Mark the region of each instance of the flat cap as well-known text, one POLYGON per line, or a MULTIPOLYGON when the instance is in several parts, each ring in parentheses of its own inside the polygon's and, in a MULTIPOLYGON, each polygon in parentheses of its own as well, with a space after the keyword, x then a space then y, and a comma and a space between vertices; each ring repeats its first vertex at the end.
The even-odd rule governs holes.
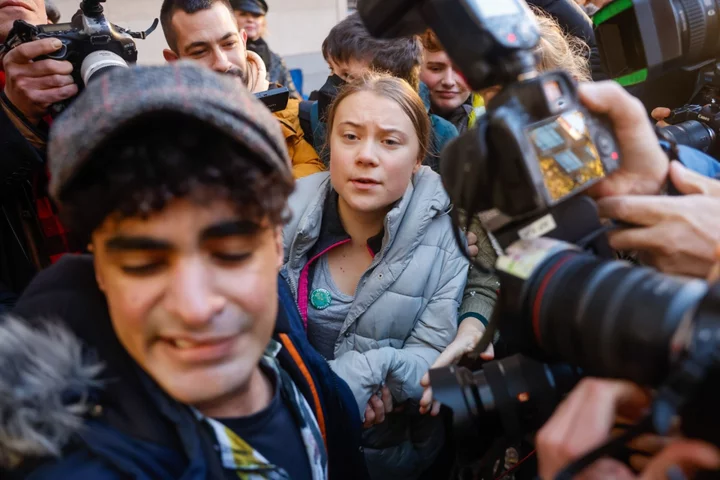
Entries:
POLYGON ((263 104, 252 95, 238 78, 219 74, 193 63, 180 61, 161 66, 140 66, 116 69, 93 81, 52 125, 48 150, 49 168, 51 177, 50 192, 55 200, 59 202, 65 187, 84 167, 95 150, 112 135, 136 119, 159 112, 175 113, 193 118, 213 126, 246 148, 271 167, 292 178, 292 171, 285 141, 278 121, 263 104))
POLYGON ((268 11, 268 6, 265 0, 230 0, 231 5, 234 10, 241 10, 247 12, 253 13, 259 15, 266 15, 268 11))

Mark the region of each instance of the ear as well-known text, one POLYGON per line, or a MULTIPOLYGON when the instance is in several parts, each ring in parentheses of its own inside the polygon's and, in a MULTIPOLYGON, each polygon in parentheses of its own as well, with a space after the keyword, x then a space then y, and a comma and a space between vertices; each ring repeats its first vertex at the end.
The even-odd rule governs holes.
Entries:
POLYGON ((275 239, 278 262, 277 264, 278 271, 282 268, 284 261, 284 252, 283 235, 283 231, 282 227, 275 227, 275 239))
POLYGON ((243 44, 246 45, 247 43, 247 37, 248 39, 247 33, 243 28, 241 31, 240 29, 240 34, 243 44))
POLYGON ((422 154, 423 153, 421 153, 413 169, 413 175, 417 173, 420 169, 422 166, 422 165, 424 158, 422 154))
POLYGON ((93 259, 96 281, 100 290, 104 293, 106 291, 105 286, 105 281, 102 270, 99 268, 98 261, 98 256, 93 253, 93 259))
POLYGON ((169 49, 164 49, 163 52, 164 59, 169 63, 175 62, 179 59, 178 55, 176 53, 169 49))

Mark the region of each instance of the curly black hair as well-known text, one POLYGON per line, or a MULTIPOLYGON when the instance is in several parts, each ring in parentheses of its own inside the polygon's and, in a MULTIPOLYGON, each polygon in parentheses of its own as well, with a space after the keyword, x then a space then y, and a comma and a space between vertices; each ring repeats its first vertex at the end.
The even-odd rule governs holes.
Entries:
POLYGON ((93 232, 111 215, 126 218, 137 216, 146 217, 161 210, 173 199, 186 198, 203 205, 219 199, 231 201, 243 219, 257 221, 267 218, 273 225, 281 225, 285 222, 287 200, 294 187, 294 182, 288 174, 279 171, 215 127, 185 116, 160 112, 137 120, 120 130, 97 149, 79 173, 69 182, 60 195, 61 219, 82 241, 89 240, 93 232))

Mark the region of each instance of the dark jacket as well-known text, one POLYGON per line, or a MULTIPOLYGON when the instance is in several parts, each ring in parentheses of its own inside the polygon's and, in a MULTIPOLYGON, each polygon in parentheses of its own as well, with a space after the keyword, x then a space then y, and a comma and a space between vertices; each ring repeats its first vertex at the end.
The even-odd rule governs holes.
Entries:
MULTIPOLYGON (((92 256, 65 256, 52 267, 39 274, 18 302, 15 312, 18 316, 36 322, 58 317, 85 345, 94 347, 104 367, 101 377, 103 386, 92 390, 91 399, 96 415, 85 420, 84 426, 66 448, 62 460, 27 463, 22 471, 13 472, 18 478, 41 479, 63 478, 105 480, 130 477, 151 480, 225 478, 222 463, 209 435, 189 409, 168 397, 132 360, 116 338, 109 318, 106 301, 95 280, 92 256)), ((330 478, 367 478, 360 450, 360 421, 352 394, 346 384, 332 373, 328 365, 308 343, 294 302, 284 281, 279 279, 280 304, 274 338, 284 346, 277 358, 312 408, 324 433, 328 450, 330 478)))
POLYGON ((289 70, 283 58, 276 53, 271 51, 270 54, 271 59, 269 65, 267 65, 268 73, 268 80, 272 83, 277 83, 288 88, 292 97, 302 101, 302 98, 295 85, 289 70))
MULTIPOLYGON (((43 153, 26 140, 10 118, 11 112, 3 107, 3 98, 0 98, 0 312, 12 305, 13 298, 20 294, 40 268, 50 263, 48 257, 42 249, 41 231, 37 222, 36 208, 34 204, 33 181, 36 175, 44 171, 44 160, 43 153)), ((0 88, 3 83, 0 77, 0 88)))

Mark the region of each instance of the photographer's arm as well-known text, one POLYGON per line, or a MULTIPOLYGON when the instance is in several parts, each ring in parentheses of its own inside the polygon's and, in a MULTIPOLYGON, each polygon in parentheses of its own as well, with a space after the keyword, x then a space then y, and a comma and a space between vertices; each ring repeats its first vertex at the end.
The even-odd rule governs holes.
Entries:
MULTIPOLYGON (((618 415, 633 421, 638 420, 650 404, 650 399, 646 392, 634 384, 623 381, 584 379, 567 397, 539 432, 536 439, 540 479, 551 480, 572 462, 595 449, 608 440, 618 415)), ((675 441, 661 451, 645 468, 638 477, 627 466, 618 461, 608 458, 597 461, 576 478, 580 479, 611 478, 618 480, 671 478, 672 470, 679 470, 686 475, 692 475, 696 469, 720 469, 720 452, 714 447, 703 442, 683 439, 675 441)))

